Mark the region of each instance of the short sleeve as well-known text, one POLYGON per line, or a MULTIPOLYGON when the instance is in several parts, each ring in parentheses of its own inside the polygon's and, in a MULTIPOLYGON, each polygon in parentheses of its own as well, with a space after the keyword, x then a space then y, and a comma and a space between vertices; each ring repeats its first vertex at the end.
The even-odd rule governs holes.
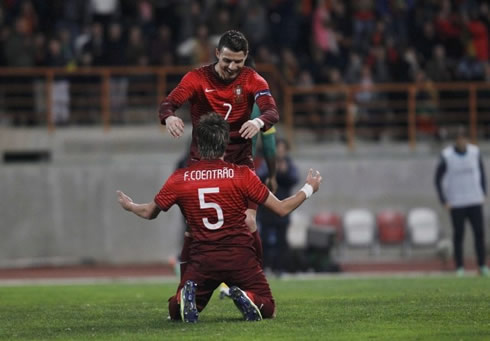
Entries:
POLYGON ((271 92, 270 91, 269 86, 266 80, 256 72, 255 71, 251 74, 251 78, 249 82, 249 83, 251 87, 251 91, 254 95, 254 99, 256 102, 258 98, 264 96, 271 96, 271 92))
POLYGON ((193 97, 196 91, 196 84, 199 85, 199 77, 196 71, 191 71, 186 74, 182 79, 175 89, 171 92, 167 98, 167 102, 168 101, 179 106, 186 102, 189 98, 193 97))
POLYGON ((247 194, 248 199, 258 204, 263 204, 269 196, 269 189, 262 183, 257 175, 247 167, 243 167, 246 173, 244 177, 245 181, 243 185, 246 191, 246 196, 247 194))
POLYGON ((172 175, 163 186, 157 195, 155 196, 154 201, 163 211, 168 211, 177 201, 177 193, 176 186, 174 180, 174 175, 172 175))

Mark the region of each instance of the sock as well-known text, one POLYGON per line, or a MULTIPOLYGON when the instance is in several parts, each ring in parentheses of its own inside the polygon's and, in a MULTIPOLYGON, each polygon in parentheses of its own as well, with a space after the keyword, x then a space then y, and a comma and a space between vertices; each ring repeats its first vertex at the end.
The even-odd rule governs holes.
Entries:
POLYGON ((258 232, 256 229, 256 231, 252 233, 252 235, 254 238, 254 246, 256 250, 256 255, 260 265, 262 268, 263 262, 263 254, 262 243, 258 232))

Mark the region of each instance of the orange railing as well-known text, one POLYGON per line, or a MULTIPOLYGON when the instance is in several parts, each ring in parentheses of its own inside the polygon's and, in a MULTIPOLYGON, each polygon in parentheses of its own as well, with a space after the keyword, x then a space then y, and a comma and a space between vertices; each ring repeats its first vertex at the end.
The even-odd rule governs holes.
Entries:
MULTIPOLYGON (((437 138, 456 125, 467 125, 472 141, 490 136, 490 83, 426 83, 361 85, 318 85, 307 87, 288 86, 274 65, 257 65, 258 71, 267 79, 281 111, 281 119, 288 138, 292 141, 297 128, 310 129, 317 139, 336 138, 343 139, 349 148, 353 150, 358 139, 378 139, 388 137, 396 140, 407 141, 413 149, 420 139, 437 138)), ((64 105, 70 111, 68 124, 98 124, 107 129, 116 124, 156 123, 158 105, 191 67, 179 66, 175 67, 103 67, 67 69, 63 68, 0 68, 0 120, 22 125, 27 123, 46 125, 51 132, 59 124, 56 114, 64 105), (69 80, 68 100, 55 94, 59 80, 69 80)))
POLYGON ((380 139, 386 136, 395 140, 407 141, 412 149, 420 139, 442 138, 457 126, 463 125, 468 128, 471 140, 476 142, 479 137, 486 138, 490 136, 490 84, 482 82, 474 83, 436 83, 426 82, 422 84, 411 83, 403 84, 379 84, 366 87, 359 85, 319 85, 307 87, 286 87, 284 93, 284 113, 286 126, 291 137, 297 127, 310 127, 313 133, 317 132, 319 137, 323 138, 338 134, 345 140, 350 149, 354 149, 357 139, 380 139))

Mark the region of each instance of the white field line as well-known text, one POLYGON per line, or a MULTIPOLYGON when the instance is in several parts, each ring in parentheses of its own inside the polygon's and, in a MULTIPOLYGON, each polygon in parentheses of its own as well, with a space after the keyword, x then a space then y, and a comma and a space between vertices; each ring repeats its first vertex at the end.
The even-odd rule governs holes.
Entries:
MULTIPOLYGON (((25 279, 0 279, 0 287, 18 286, 49 285, 87 285, 110 284, 141 284, 178 283, 178 277, 173 276, 138 276, 116 277, 91 277, 69 278, 47 278, 25 279)), ((455 273, 451 272, 431 271, 424 272, 416 271, 410 272, 404 271, 402 272, 373 272, 339 273, 311 273, 285 274, 280 277, 268 276, 268 280, 279 280, 283 281, 298 280, 351 280, 385 278, 399 279, 408 278, 428 278, 455 277, 455 273)), ((464 277, 472 277, 477 276, 477 271, 466 271, 464 277)))

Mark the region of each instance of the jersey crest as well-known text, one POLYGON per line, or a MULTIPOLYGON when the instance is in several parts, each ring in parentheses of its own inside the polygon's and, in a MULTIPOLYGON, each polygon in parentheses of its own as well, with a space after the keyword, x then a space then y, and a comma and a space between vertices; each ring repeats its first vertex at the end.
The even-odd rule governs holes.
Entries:
POLYGON ((244 97, 243 90, 241 84, 237 84, 234 88, 234 103, 237 104, 241 103, 244 101, 244 97))

